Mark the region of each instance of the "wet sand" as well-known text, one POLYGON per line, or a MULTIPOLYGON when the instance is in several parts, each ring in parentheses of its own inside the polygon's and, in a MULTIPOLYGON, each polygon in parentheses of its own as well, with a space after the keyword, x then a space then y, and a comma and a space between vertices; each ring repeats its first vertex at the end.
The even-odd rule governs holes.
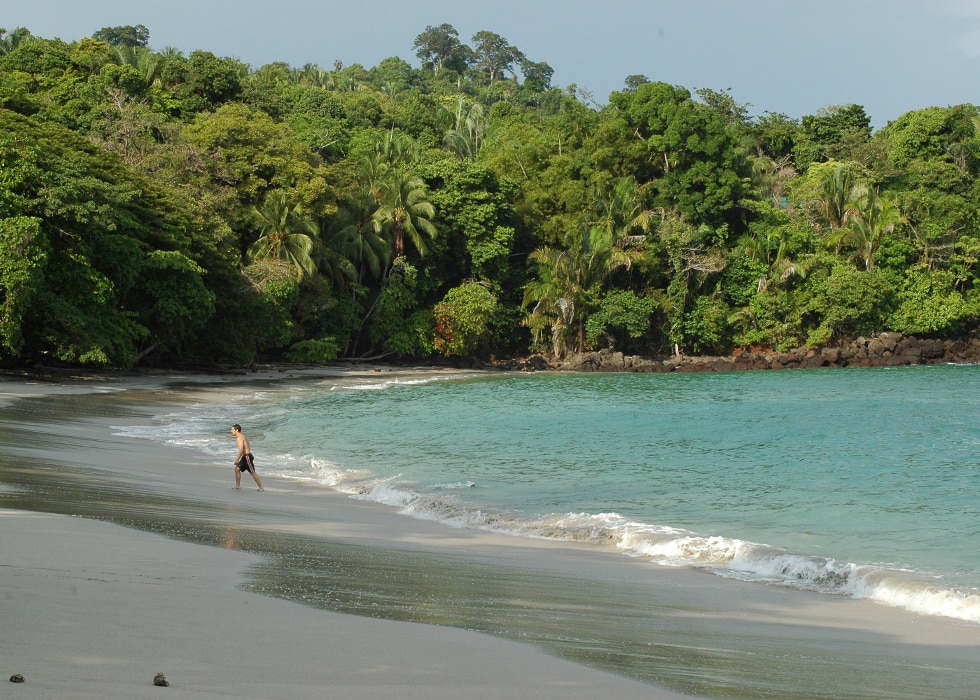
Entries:
POLYGON ((240 491, 233 490, 231 436, 227 466, 191 451, 113 435, 111 427, 202 399, 216 402, 243 382, 277 381, 277 372, 243 377, 138 377, 49 383, 18 380, 0 381, 0 528, 0 584, 4 633, 0 638, 0 678, 21 672, 28 680, 16 692, 22 697, 132 697, 162 670, 177 697, 420 697, 623 698, 718 697, 866 697, 967 698, 980 696, 980 626, 907 614, 870 603, 728 580, 693 571, 664 569, 595 548, 449 528, 399 515, 392 509, 346 497, 318 485, 263 476, 267 491, 259 494, 246 474, 240 491))

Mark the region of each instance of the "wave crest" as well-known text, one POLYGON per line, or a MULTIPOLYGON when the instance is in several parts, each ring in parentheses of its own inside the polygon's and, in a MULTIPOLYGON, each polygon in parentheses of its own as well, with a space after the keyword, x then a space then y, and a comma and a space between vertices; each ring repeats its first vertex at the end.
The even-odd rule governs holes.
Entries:
MULTIPOLYGON (((419 493, 392 479, 364 485, 354 493, 358 497, 396 507, 405 515, 440 522, 450 527, 482 529, 517 536, 581 543, 614 548, 627 555, 644 559, 659 565, 697 568, 720 576, 787 586, 820 593, 867 599, 920 614, 943 616, 971 622, 980 622, 980 595, 977 591, 946 588, 915 572, 874 565, 864 565, 827 558, 797 554, 767 545, 734 538, 704 535, 680 529, 630 520, 616 513, 566 513, 530 518, 518 512, 499 512, 475 506, 453 494, 441 493, 419 493)), ((470 487, 468 481, 453 488, 470 487)))

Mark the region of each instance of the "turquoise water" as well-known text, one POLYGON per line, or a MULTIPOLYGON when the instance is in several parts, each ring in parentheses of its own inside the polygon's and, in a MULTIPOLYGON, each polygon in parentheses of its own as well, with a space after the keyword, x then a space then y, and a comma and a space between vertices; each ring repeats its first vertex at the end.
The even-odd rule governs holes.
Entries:
POLYGON ((159 417, 153 426, 126 428, 132 434, 206 450, 226 469, 229 458, 228 422, 240 422, 251 439, 260 473, 320 482, 360 498, 386 503, 410 516, 438 520, 450 527, 489 528, 518 535, 594 542, 656 565, 699 567, 719 575, 864 598, 926 614, 980 622, 980 475, 977 464, 980 366, 939 366, 898 368, 669 375, 543 373, 471 375, 391 374, 288 383, 244 393, 217 415, 212 405, 159 417))

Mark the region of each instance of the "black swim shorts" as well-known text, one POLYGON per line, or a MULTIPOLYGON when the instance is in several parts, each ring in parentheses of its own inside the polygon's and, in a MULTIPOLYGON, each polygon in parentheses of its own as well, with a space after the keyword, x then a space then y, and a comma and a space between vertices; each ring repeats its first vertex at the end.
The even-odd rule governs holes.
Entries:
POLYGON ((252 453, 246 453, 236 464, 240 471, 254 473, 254 459, 252 453))

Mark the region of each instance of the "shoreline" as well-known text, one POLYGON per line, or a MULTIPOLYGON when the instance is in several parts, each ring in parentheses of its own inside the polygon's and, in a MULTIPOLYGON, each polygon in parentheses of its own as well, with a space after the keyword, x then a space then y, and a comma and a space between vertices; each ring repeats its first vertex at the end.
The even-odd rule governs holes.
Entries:
MULTIPOLYGON (((980 649, 980 628, 887 610, 868 602, 832 598, 723 579, 687 570, 668 570, 591 547, 453 529, 403 516, 390 508, 345 497, 325 487, 266 477, 266 494, 231 490, 232 473, 191 450, 112 435, 111 424, 142 421, 158 408, 284 378, 281 371, 229 377, 167 375, 57 384, 0 380, 0 406, 4 407, 5 459, 32 473, 0 479, 0 507, 17 509, 34 487, 47 492, 45 508, 84 516, 43 537, 40 529, 8 527, 15 567, 0 567, 0 587, 14 574, 35 582, 83 580, 44 559, 64 541, 111 572, 126 564, 112 553, 131 544, 152 558, 175 562, 167 587, 186 589, 180 600, 195 599, 189 609, 159 605, 156 613, 192 628, 199 624, 224 630, 207 652, 208 674, 193 676, 192 686, 210 687, 216 677, 242 697, 269 697, 238 677, 247 666, 234 650, 254 632, 273 637, 256 654, 284 646, 303 658, 281 661, 284 671, 266 670, 286 691, 265 689, 283 697, 306 697, 302 669, 318 663, 321 656, 290 641, 293 628, 270 617, 254 623, 249 617, 258 600, 278 603, 345 634, 341 647, 361 637, 365 621, 406 626, 380 635, 386 642, 364 657, 346 659, 344 672, 401 658, 407 646, 427 660, 446 659, 444 670, 419 681, 418 697, 481 697, 483 677, 470 669, 492 666, 486 675, 508 680, 512 697, 587 697, 614 692, 623 697, 681 697, 650 682, 657 669, 641 668, 646 684, 627 680, 632 664, 663 664, 665 683, 699 697, 713 696, 706 680, 678 681, 712 652, 764 684, 791 683, 795 665, 759 666, 766 651, 777 656, 789 645, 798 644, 804 664, 831 671, 842 663, 848 684, 865 677, 867 694, 845 691, 845 696, 889 697, 887 687, 875 682, 916 663, 950 671, 930 680, 935 698, 973 697, 980 677, 963 675, 980 649), (621 619, 624 610, 650 628, 653 656, 604 660, 593 651, 547 640, 563 635, 573 638, 621 619), (201 558, 202 572, 225 566, 222 546, 240 550, 229 579, 207 593, 222 600, 237 589, 249 612, 219 616, 211 602, 199 604, 195 581, 212 575, 187 571, 184 557, 201 558), (105 546, 89 547, 89 518, 113 520, 137 529, 114 528, 105 546), (305 607, 271 597, 301 600, 307 594, 329 602, 305 607), (195 555, 164 556, 169 547, 193 548, 195 555), (394 593, 385 578, 410 581, 412 585, 394 593), (457 640, 458 626, 488 632, 457 640), (372 619, 385 617, 434 623, 422 625, 372 619), (531 619, 525 629, 512 624, 514 614, 531 619), (186 539, 215 546, 197 547, 173 539, 186 539), (742 637, 751 641, 749 652, 739 652, 742 637), (300 588, 303 572, 317 573, 300 588), (536 609, 549 606, 551 613, 536 617, 536 609), (480 604, 495 614, 477 616, 480 604), (338 588, 340 580, 350 580, 346 593, 338 588), (463 678, 447 669, 466 668, 463 678)), ((65 639, 46 639, 32 660, 93 646, 92 633, 108 610, 80 605, 76 614, 87 620, 65 639)), ((132 631, 128 664, 150 664, 145 683, 162 670, 176 687, 179 675, 153 662, 175 652, 138 654, 140 631, 132 631)), ((32 600, 14 630, 51 618, 48 608, 66 596, 51 594, 48 600, 32 600)), ((72 695, 72 664, 56 664, 64 697, 130 697, 133 691, 72 695)), ((132 582, 118 595, 123 607, 143 608, 153 601, 146 587, 132 582)), ((289 377, 353 376, 347 370, 292 371, 289 377)), ((13 659, 22 645, 13 637, 0 644, 0 658, 13 659)), ((364 697, 383 696, 382 687, 368 684, 355 690, 364 697)), ((385 678, 388 689, 400 673, 412 675, 410 663, 385 678)), ((180 680, 185 697, 205 697, 180 680)), ((826 697, 841 696, 828 677, 826 697)), ((173 663, 190 667, 190 660, 175 654, 173 663)), ((25 667, 1 670, 39 676, 25 667)), ((782 697, 821 697, 811 691, 782 697)), ((336 673, 323 683, 343 683, 336 673)), ((88 580, 115 580, 103 573, 88 580)))
POLYGON ((476 359, 446 358, 439 362, 421 360, 415 363, 377 363, 347 359, 316 365, 279 361, 255 362, 247 367, 205 368, 182 369, 177 367, 135 368, 120 370, 63 366, 32 368, 26 366, 0 370, 0 382, 11 380, 57 382, 101 380, 168 381, 175 376, 205 383, 245 382, 299 377, 322 378, 393 373, 535 372, 539 371, 637 373, 775 371, 798 369, 890 367, 945 364, 980 364, 980 336, 964 339, 919 338, 895 332, 885 332, 870 338, 861 337, 838 345, 802 347, 782 351, 753 349, 737 350, 728 356, 675 354, 671 356, 628 355, 611 348, 571 354, 561 359, 539 353, 524 357, 485 361, 476 359))
MULTIPOLYGON (((466 630, 331 612, 247 590, 248 573, 268 558, 232 541, 254 532, 273 533, 282 520, 302 533, 335 526, 361 542, 386 543, 392 524, 352 529, 348 523, 375 509, 329 492, 271 478, 264 494, 249 488, 233 491, 231 469, 216 469, 190 450, 112 436, 109 423, 141 419, 127 410, 109 411, 119 393, 161 392, 170 401, 174 384, 204 388, 234 386, 233 382, 200 375, 59 384, 0 380, 0 407, 25 400, 30 405, 20 424, 3 415, 4 464, 0 466, 0 521, 4 530, 3 564, 0 568, 5 633, 0 640, 0 674, 25 676, 18 698, 132 698, 161 671, 171 684, 166 693, 180 698, 321 698, 336 692, 345 697, 472 698, 526 697, 552 700, 609 696, 671 700, 688 697, 555 657, 530 646, 466 630), (208 547, 182 540, 181 522, 194 531, 204 521, 229 537, 208 547), (77 419, 59 398, 83 394, 101 420, 77 419), (347 513, 324 524, 309 517, 327 499, 347 513), (10 506, 31 500, 32 485, 46 491, 64 487, 30 510, 10 506), (108 509, 104 501, 127 498, 108 509)), ((270 374, 253 377, 258 383, 279 378, 270 374)))
POLYGON ((862 367, 887 367, 944 364, 980 364, 980 338, 965 340, 922 339, 893 332, 886 332, 871 338, 861 337, 840 345, 796 348, 784 351, 760 350, 741 350, 727 356, 691 355, 678 354, 667 358, 625 355, 610 349, 574 354, 561 360, 535 355, 521 362, 520 367, 526 370, 551 370, 585 372, 642 372, 659 373, 682 372, 720 372, 862 367))

